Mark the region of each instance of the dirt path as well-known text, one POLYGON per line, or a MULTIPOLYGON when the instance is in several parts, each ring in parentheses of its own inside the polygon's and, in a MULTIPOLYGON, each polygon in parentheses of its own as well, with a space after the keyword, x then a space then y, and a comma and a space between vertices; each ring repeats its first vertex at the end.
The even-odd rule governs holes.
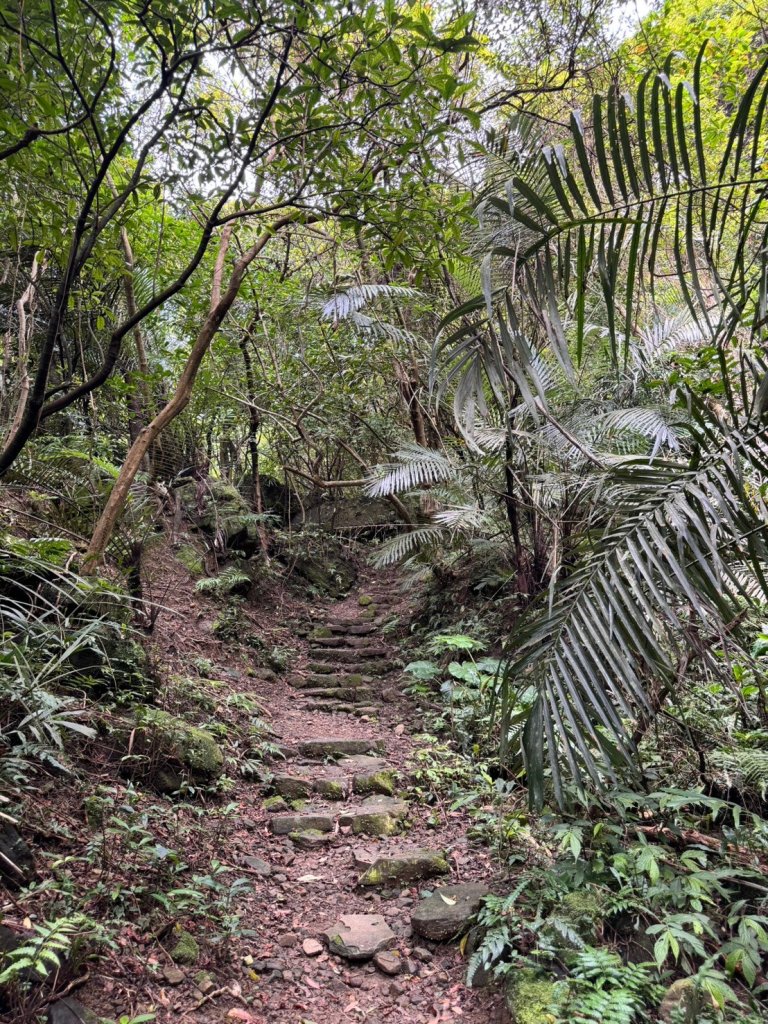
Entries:
MULTIPOLYGON (((420 798, 413 784, 413 764, 423 743, 419 708, 402 690, 402 634, 414 611, 396 576, 365 578, 343 602, 302 602, 286 590, 266 594, 240 607, 237 636, 224 641, 213 627, 223 605, 195 592, 195 580, 167 549, 156 549, 154 581, 166 609, 153 635, 152 647, 164 684, 157 701, 167 712, 226 735, 227 780, 220 794, 194 793, 186 800, 160 796, 147 785, 129 789, 107 740, 93 748, 84 768, 82 789, 60 786, 55 779, 26 810, 25 825, 69 871, 68 888, 86 895, 88 912, 115 921, 115 941, 76 983, 75 997, 102 1017, 126 1019, 153 1012, 157 1023, 243 1024, 418 1024, 446 1021, 486 1024, 504 1019, 499 997, 489 989, 469 990, 464 985, 466 963, 455 934, 498 873, 489 851, 467 840, 468 812, 420 798), (283 753, 270 761, 266 781, 241 776, 255 712, 283 753), (96 792, 108 793, 126 826, 119 834, 107 818, 101 838, 86 820, 84 799, 96 792), (180 903, 158 932, 154 893, 180 887, 190 891, 188 913, 180 903), (263 653, 270 645, 293 652, 290 672, 280 675, 263 669, 263 653), (197 941, 197 955, 185 963, 176 955, 174 926, 186 928, 197 941), (192 898, 218 870, 219 889, 204 897, 219 904, 204 912, 192 898), (152 849, 174 851, 179 870, 153 858, 152 849), (215 676, 194 676, 204 662, 215 676), (221 905, 233 883, 231 904, 221 905)), ((76 1024, 66 1001, 59 1003, 50 1024, 76 1024)), ((48 911, 43 890, 29 906, 43 917, 48 911)))
POLYGON ((384 629, 388 620, 406 602, 382 580, 362 584, 346 601, 317 614, 305 664, 270 695, 271 722, 287 761, 276 766, 266 810, 259 794, 251 789, 251 807, 241 812, 254 823, 250 837, 240 837, 238 859, 264 879, 254 900, 260 944, 249 969, 261 980, 261 1012, 266 1022, 329 1024, 342 1021, 391 1022, 461 1021, 478 1024, 500 1019, 498 1000, 487 991, 468 990, 463 984, 466 962, 455 941, 450 941, 493 877, 489 856, 468 847, 465 815, 443 810, 436 828, 435 808, 407 801, 407 763, 413 757, 416 708, 398 688, 402 675, 392 664, 397 650, 384 629))

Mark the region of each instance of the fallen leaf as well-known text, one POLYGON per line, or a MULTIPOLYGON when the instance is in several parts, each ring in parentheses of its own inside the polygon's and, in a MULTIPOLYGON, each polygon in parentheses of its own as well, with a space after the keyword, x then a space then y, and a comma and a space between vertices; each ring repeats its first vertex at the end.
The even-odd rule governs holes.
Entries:
POLYGON ((322 876, 311 874, 307 874, 298 878, 297 881, 300 883, 307 883, 319 881, 324 880, 324 876, 322 876))
POLYGON ((447 905, 452 906, 456 905, 456 900, 441 893, 439 893, 441 898, 447 905))

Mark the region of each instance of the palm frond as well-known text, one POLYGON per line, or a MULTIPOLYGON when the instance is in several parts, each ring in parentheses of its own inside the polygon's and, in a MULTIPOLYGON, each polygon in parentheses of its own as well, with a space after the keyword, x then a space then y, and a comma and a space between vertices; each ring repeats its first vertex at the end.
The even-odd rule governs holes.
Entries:
POLYGON ((330 319, 337 321, 350 318, 353 314, 358 312, 371 302, 381 298, 411 300, 422 296, 419 291, 410 287, 384 284, 364 284, 353 286, 337 291, 323 302, 322 315, 324 319, 330 319))
POLYGON ((404 445, 395 453, 395 458, 399 461, 377 467, 370 481, 365 488, 365 493, 371 497, 380 497, 412 490, 426 485, 450 480, 457 474, 456 468, 446 456, 436 450, 424 448, 416 443, 404 445))
POLYGON ((445 539, 446 531, 438 527, 428 526, 401 533, 383 543, 377 551, 373 561, 375 568, 382 568, 393 565, 427 547, 440 545, 445 539))
MULTIPOLYGON (((630 459, 607 471, 602 506, 611 512, 593 552, 522 619, 508 641, 514 658, 507 671, 503 690, 502 723, 504 732, 524 715, 522 754, 527 767, 532 800, 543 801, 547 760, 556 797, 563 797, 563 763, 577 779, 589 778, 596 784, 615 777, 616 764, 636 765, 631 735, 640 717, 655 712, 648 694, 673 685, 678 659, 693 649, 715 674, 723 671, 723 664, 710 650, 728 644, 728 626, 751 601, 750 593, 732 567, 737 560, 747 562, 768 593, 763 567, 768 556, 768 513, 744 482, 743 463, 759 464, 762 472, 768 471, 758 429, 730 432, 720 429, 715 453, 688 463, 630 459), (536 687, 536 698, 521 710, 514 696, 516 688, 536 687)), ((714 422, 701 420, 704 430, 716 431, 714 422)))

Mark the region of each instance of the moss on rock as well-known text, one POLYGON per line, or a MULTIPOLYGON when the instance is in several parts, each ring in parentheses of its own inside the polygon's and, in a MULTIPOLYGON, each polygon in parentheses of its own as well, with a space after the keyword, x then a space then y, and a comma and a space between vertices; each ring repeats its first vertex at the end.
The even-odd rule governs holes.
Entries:
POLYGON ((224 757, 221 749, 209 732, 154 707, 140 706, 135 711, 135 723, 126 722, 116 730, 131 744, 132 752, 147 758, 139 773, 145 775, 149 782, 162 792, 176 791, 185 777, 197 785, 209 784, 221 776, 224 766, 224 757))
POLYGON ((200 956, 200 947, 193 935, 184 929, 177 926, 174 930, 173 934, 176 941, 170 955, 175 963, 179 963, 190 966, 194 965, 198 960, 200 956))
POLYGON ((195 579, 203 576, 205 572, 205 566, 202 554, 191 543, 185 543, 180 546, 176 552, 176 558, 195 579))
POLYGON ((318 778, 314 784, 315 791, 330 800, 343 800, 345 795, 343 784, 339 780, 318 778))
POLYGON ((281 812, 289 810, 289 805, 283 797, 279 795, 276 795, 266 798, 263 802, 264 809, 269 812, 281 812))
POLYGON ((557 1018, 557 1010, 563 999, 556 983, 531 969, 520 969, 512 974, 506 991, 506 1005, 514 1024, 554 1024, 557 1018))
POLYGON ((353 781, 353 790, 356 794, 365 795, 377 793, 389 796, 394 796, 396 784, 396 773, 392 770, 381 770, 368 773, 355 774, 353 781))

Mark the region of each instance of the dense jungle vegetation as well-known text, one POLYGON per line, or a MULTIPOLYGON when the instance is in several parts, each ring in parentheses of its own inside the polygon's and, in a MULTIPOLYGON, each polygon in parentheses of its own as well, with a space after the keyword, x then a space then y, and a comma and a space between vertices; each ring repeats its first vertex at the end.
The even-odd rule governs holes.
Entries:
MULTIPOLYGON (((757 1022, 768 1018, 768 16, 757 0, 658 0, 643 8, 607 0, 0 0, 0 1020, 209 1021, 492 1020, 535 1022, 757 1022), (254 969, 253 906, 282 905, 269 878, 240 872, 232 841, 283 769, 280 722, 315 641, 336 642, 317 617, 346 599, 381 629, 386 675, 409 746, 396 791, 418 808, 413 836, 459 825, 467 843, 465 881, 482 876, 491 885, 452 953, 423 951, 423 965, 371 1010, 312 1008, 323 978, 300 985, 296 967, 254 969), (431 957, 459 957, 463 987, 487 1002, 448 1008, 453 988, 425 966, 431 957), (262 976, 272 970, 305 995, 300 1008, 269 1002, 262 976), (167 963, 201 967, 182 1007, 176 999, 167 963), (447 998, 433 1013, 410 997, 418 980, 447 998), (386 591, 399 596, 387 620, 374 611, 386 591)), ((359 721, 395 725, 383 703, 359 721)))

